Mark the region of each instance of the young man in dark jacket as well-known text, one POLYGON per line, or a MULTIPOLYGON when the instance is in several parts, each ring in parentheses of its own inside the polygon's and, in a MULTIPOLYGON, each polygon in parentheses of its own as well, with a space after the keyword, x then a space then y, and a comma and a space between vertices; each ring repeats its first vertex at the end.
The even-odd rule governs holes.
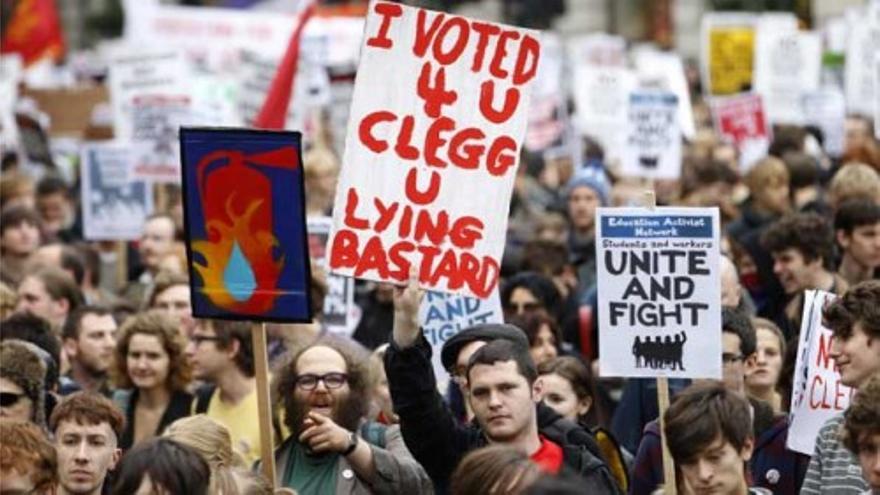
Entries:
POLYGON ((590 451, 588 434, 556 417, 538 417, 555 413, 543 412, 539 415, 535 402, 534 384, 537 374, 526 348, 504 339, 493 341, 475 351, 465 370, 470 403, 475 415, 476 424, 459 424, 445 405, 437 389, 431 362, 431 349, 418 324, 418 310, 421 297, 415 280, 411 280, 408 288, 395 291, 395 315, 393 339, 385 357, 385 364, 395 410, 398 414, 404 439, 411 452, 428 473, 439 493, 447 492, 450 475, 462 457, 469 451, 487 444, 502 444, 523 450, 548 473, 573 472, 582 477, 584 493, 615 494, 620 492, 608 469, 597 453, 590 451))
MULTIPOLYGON (((746 397, 744 381, 745 363, 754 358, 756 343, 755 331, 747 316, 731 308, 723 308, 722 313, 722 346, 723 378, 721 382, 726 389, 748 401, 752 428, 752 448, 748 471, 755 486, 766 488, 775 493, 797 493, 804 478, 809 460, 808 456, 786 449, 788 426, 787 417, 773 418, 772 406, 762 401, 746 397)), ((664 482, 662 467, 662 451, 659 426, 656 420, 647 425, 635 458, 630 489, 631 494, 650 493, 664 482)))

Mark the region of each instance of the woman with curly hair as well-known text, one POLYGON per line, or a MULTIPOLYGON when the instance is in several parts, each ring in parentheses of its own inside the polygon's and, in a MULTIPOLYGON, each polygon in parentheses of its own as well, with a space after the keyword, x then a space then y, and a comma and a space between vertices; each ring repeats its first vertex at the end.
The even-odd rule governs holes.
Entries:
POLYGON ((158 435, 171 423, 190 414, 193 397, 186 389, 190 381, 191 371, 184 353, 186 343, 178 330, 176 322, 166 315, 152 310, 132 317, 119 329, 113 371, 114 382, 119 389, 114 395, 114 400, 126 415, 126 428, 120 440, 120 448, 125 450, 142 441, 158 435))

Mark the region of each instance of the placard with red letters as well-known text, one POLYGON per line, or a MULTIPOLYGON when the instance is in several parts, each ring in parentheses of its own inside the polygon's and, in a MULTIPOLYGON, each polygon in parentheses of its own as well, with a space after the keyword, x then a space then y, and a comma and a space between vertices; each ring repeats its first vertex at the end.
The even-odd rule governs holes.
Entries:
POLYGON ((541 49, 538 32, 469 19, 462 17, 380 1, 370 4, 349 120, 343 163, 334 208, 334 225, 328 245, 331 272, 363 279, 404 283, 415 266, 422 288, 485 298, 497 287, 505 238, 509 204, 526 127, 531 85, 537 70, 541 49))
POLYGON ((822 324, 822 309, 837 297, 833 294, 822 291, 806 291, 804 295, 804 310, 799 338, 790 409, 790 425, 786 445, 788 449, 810 455, 814 452, 815 441, 820 429, 827 420, 845 410, 848 406, 854 390, 840 382, 840 375, 830 354, 832 331, 822 324))
POLYGON ((754 93, 745 93, 734 96, 713 98, 711 107, 716 130, 721 136, 733 144, 740 151, 740 165, 743 172, 756 161, 766 155, 770 142, 769 127, 763 105, 762 97, 754 93))

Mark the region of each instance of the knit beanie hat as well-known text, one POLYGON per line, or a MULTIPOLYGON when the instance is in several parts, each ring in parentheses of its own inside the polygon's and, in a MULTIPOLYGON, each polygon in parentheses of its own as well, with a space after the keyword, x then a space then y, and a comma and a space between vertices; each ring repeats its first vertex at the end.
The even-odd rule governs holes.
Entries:
POLYGON ((520 345, 526 350, 530 347, 524 331, 514 325, 504 324, 480 324, 465 329, 450 338, 443 346, 441 352, 441 360, 443 367, 447 370, 451 370, 455 364, 460 350, 469 343, 479 340, 488 342, 500 339, 509 340, 515 344, 520 345))
POLYGON ((30 350, 26 343, 13 340, 7 340, 0 343, 0 376, 7 379, 19 386, 27 397, 31 400, 33 412, 32 421, 40 427, 45 427, 45 396, 44 383, 46 371, 45 365, 39 356, 30 350))
POLYGON ((576 171, 565 187, 565 191, 564 195, 567 200, 575 188, 585 186, 594 190, 599 197, 600 203, 603 207, 608 204, 609 186, 605 173, 600 164, 591 162, 576 171))

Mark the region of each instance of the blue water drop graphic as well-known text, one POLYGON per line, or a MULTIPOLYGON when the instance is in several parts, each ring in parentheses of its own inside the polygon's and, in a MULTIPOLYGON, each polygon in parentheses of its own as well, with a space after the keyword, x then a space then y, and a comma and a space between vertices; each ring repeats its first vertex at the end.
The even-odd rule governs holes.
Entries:
POLYGON ((223 279, 227 290, 233 299, 239 302, 245 301, 250 298, 256 288, 255 275, 250 265, 244 256, 236 240, 233 247, 230 258, 224 271, 224 275, 223 279))

